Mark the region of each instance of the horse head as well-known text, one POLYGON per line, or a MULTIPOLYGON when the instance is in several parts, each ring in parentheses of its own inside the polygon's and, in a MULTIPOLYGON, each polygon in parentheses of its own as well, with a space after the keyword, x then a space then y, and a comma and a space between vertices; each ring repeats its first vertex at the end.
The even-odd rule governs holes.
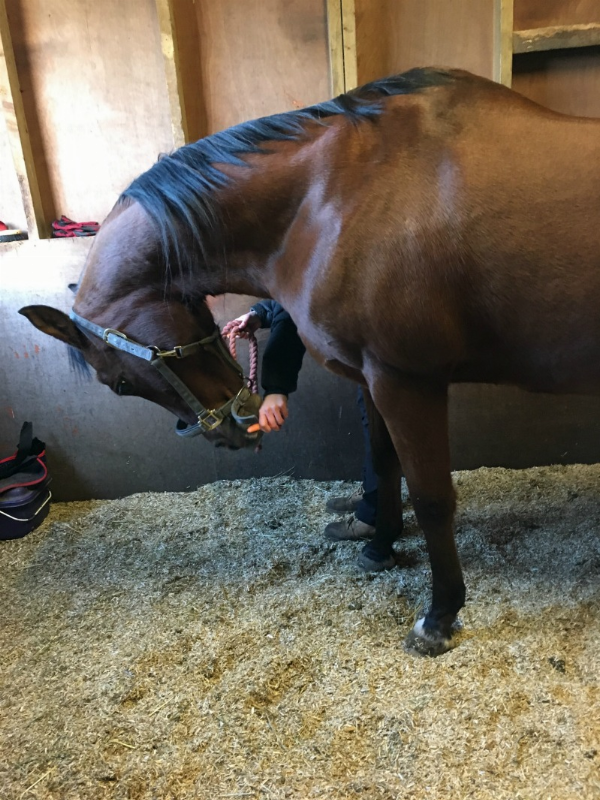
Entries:
MULTIPOLYGON (((176 432, 183 437, 201 434, 217 445, 237 449, 256 445, 261 435, 257 427, 260 397, 250 391, 241 367, 230 354, 203 295, 191 296, 181 291, 175 282, 168 286, 151 280, 115 281, 114 275, 125 275, 114 248, 115 237, 103 235, 102 230, 93 248, 70 315, 49 306, 37 305, 24 307, 19 311, 39 330, 69 345, 81 365, 88 364, 95 370, 98 380, 120 396, 138 396, 156 403, 177 416, 176 432)), ((150 262, 152 249, 140 242, 138 257, 143 261, 150 262)))

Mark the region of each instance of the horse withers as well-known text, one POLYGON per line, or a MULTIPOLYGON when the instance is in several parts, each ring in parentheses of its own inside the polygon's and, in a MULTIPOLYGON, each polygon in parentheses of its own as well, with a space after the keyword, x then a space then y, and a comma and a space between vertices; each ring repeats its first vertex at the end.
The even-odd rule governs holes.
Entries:
POLYGON ((247 394, 241 374, 219 350, 205 296, 229 292, 276 298, 289 311, 308 349, 322 365, 363 385, 371 420, 374 461, 381 485, 376 533, 360 554, 366 569, 388 568, 394 564, 393 542, 401 535, 400 470, 405 475, 418 521, 425 534, 432 571, 432 603, 409 637, 410 647, 433 655, 448 649, 457 613, 464 604, 465 589, 453 535, 454 493, 451 479, 447 413, 449 383, 467 381, 517 385, 534 391, 598 393, 600 382, 600 121, 565 116, 548 110, 499 85, 463 71, 430 68, 382 79, 323 104, 242 124, 183 147, 160 160, 127 188, 102 226, 90 254, 71 317, 55 309, 34 305, 21 310, 39 329, 72 345, 114 391, 145 397, 176 413, 184 430, 199 428, 209 437, 236 447, 255 445, 252 422, 259 400, 247 394))

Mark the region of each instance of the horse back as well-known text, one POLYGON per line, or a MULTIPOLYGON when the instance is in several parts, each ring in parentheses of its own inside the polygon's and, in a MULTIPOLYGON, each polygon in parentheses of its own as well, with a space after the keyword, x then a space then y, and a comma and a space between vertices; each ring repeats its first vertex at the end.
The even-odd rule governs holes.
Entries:
POLYGON ((353 369, 360 369, 367 348, 381 361, 402 370, 445 373, 450 379, 517 383, 549 391, 600 388, 600 121, 569 117, 550 111, 501 86, 456 70, 455 80, 419 93, 387 98, 384 112, 374 122, 352 125, 339 119, 311 152, 313 176, 302 217, 310 253, 295 293, 284 300, 295 309, 300 329, 325 361, 338 359, 353 369))

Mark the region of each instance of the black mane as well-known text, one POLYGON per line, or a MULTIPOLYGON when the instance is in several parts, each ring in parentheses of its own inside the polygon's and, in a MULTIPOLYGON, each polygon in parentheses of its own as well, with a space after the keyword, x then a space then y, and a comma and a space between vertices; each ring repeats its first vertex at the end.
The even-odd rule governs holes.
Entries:
POLYGON ((374 121, 383 111, 382 99, 388 96, 415 93, 427 88, 448 83, 454 79, 453 73, 441 69, 421 68, 372 82, 328 101, 299 110, 277 114, 242 123, 182 147, 170 154, 162 157, 147 171, 134 180, 119 198, 119 204, 133 199, 143 207, 155 224, 160 237, 161 248, 166 265, 186 266, 194 260, 181 244, 182 238, 190 242, 202 254, 204 236, 215 230, 218 222, 218 211, 212 198, 213 190, 226 184, 228 179, 214 164, 219 163, 243 165, 242 155, 269 151, 263 146, 270 141, 299 140, 307 135, 307 123, 314 121, 325 125, 328 117, 343 114, 356 124, 365 120, 374 121))

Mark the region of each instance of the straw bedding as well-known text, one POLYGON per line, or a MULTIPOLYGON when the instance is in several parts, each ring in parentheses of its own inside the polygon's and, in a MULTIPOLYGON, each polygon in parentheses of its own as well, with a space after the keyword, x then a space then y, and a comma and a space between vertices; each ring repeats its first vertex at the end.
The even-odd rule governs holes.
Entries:
POLYGON ((69 800, 172 800, 234 798, 310 798, 378 800, 435 798, 589 800, 600 798, 599 588, 600 544, 596 533, 599 509, 600 465, 513 470, 487 469, 454 474, 459 497, 457 538, 469 590, 456 648, 435 660, 408 655, 401 644, 429 593, 429 569, 423 542, 409 505, 401 568, 371 577, 354 566, 359 544, 326 542, 324 500, 356 485, 293 480, 288 478, 217 482, 186 494, 140 494, 120 500, 55 505, 43 526, 24 540, 0 544, 1 669, 0 724, 0 797, 69 800))

